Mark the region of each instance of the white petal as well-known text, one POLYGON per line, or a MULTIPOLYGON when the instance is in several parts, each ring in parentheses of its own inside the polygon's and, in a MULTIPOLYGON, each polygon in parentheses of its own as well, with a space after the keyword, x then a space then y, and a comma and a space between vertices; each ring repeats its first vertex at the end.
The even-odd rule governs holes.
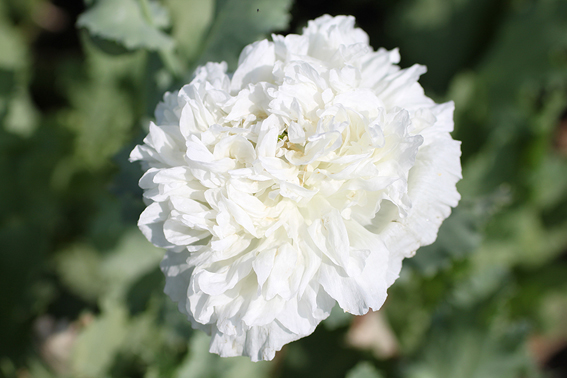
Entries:
POLYGON ((247 46, 240 55, 238 67, 232 78, 231 85, 231 91, 236 92, 244 88, 251 83, 257 83, 261 81, 270 81, 272 74, 272 69, 275 62, 274 44, 266 40, 262 40, 247 46))
POLYGON ((455 185, 461 176, 460 145, 449 136, 453 128, 453 103, 434 104, 417 81, 426 68, 418 65, 400 70, 398 49, 372 51, 366 33, 355 27, 354 17, 325 15, 308 23, 303 35, 273 36, 273 42, 262 40, 244 48, 233 76, 226 75, 226 63, 209 63, 197 69, 193 80, 177 92, 167 93, 156 109, 156 119, 142 145, 134 147, 129 160, 140 161, 146 172, 139 182, 147 208, 140 216, 139 227, 151 242, 168 250, 161 265, 166 278, 165 290, 194 326, 212 335, 210 351, 225 356, 247 355, 254 361, 273 358, 282 345, 312 333, 337 302, 344 310, 358 315, 381 308, 389 287, 398 277, 403 259, 412 256, 421 245, 433 243, 440 225, 460 199, 455 185))
POLYGON ((165 248, 173 245, 166 240, 163 229, 164 223, 168 216, 169 210, 167 204, 163 203, 154 202, 147 207, 141 214, 138 222, 138 226, 146 238, 156 246, 165 248))

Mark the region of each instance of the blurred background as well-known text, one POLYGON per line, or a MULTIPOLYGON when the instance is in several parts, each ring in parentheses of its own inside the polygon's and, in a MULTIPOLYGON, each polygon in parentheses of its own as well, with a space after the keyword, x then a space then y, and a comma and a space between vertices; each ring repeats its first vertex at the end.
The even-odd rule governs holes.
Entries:
POLYGON ((567 0, 319 0, 315 1, 267 0, 1 0, 0 5, 0 377, 217 377, 480 378, 567 377, 567 0), (380 311, 356 319, 337 310, 310 336, 286 346, 272 362, 252 363, 246 358, 221 359, 208 353, 208 336, 194 330, 163 293, 164 280, 158 266, 163 252, 148 244, 135 225, 143 206, 137 182, 142 172, 139 166, 126 161, 130 151, 142 138, 162 93, 188 82, 196 65, 208 61, 227 61, 233 69, 243 46, 273 33, 300 32, 307 21, 323 14, 352 14, 370 37, 372 47, 400 48, 403 68, 419 62, 429 68, 420 82, 435 101, 456 101, 454 138, 462 141, 463 180, 458 184, 463 200, 442 227, 436 244, 420 249, 415 257, 405 261, 400 279, 390 288, 388 301, 380 311))

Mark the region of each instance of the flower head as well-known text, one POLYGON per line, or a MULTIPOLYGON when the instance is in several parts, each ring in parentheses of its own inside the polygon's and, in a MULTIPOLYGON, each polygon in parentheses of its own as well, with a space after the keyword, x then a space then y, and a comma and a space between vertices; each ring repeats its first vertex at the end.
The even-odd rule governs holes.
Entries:
POLYGON ((460 143, 451 139, 453 103, 436 104, 426 96, 417 81, 426 68, 416 65, 403 70, 398 67, 399 51, 373 50, 364 31, 354 27, 354 17, 326 15, 308 23, 302 35, 273 36, 273 41, 263 40, 245 47, 233 76, 226 74, 226 63, 209 63, 197 69, 194 80, 177 92, 166 94, 156 110, 156 123, 151 123, 149 134, 132 152, 131 160, 141 160, 146 171, 140 181, 148 206, 140 216, 139 227, 153 244, 168 249, 161 266, 166 278, 165 291, 194 325, 212 335, 211 352, 226 356, 248 355, 254 360, 271 359, 283 345, 312 333, 336 303, 345 311, 358 315, 381 308, 388 288, 398 276, 403 258, 412 256, 419 247, 434 242, 439 226, 460 199, 455 187, 460 175, 460 143))

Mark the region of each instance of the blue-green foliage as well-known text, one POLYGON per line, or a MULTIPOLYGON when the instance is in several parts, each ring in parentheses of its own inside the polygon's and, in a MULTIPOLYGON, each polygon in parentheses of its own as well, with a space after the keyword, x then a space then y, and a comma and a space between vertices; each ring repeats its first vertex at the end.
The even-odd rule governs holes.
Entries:
POLYGON ((0 3, 0 377, 345 377, 444 377, 461 378, 539 377, 550 347, 567 338, 567 278, 567 5, 566 1, 413 0, 374 2, 367 0, 317 2, 317 10, 305 2, 287 0, 90 0, 81 11, 44 0, 7 0, 0 3), (338 309, 309 337, 286 346, 272 362, 253 363, 245 358, 223 359, 208 353, 208 336, 191 329, 190 324, 163 293, 164 280, 158 267, 162 252, 149 244, 136 228, 137 217, 144 207, 137 181, 142 171, 126 161, 129 152, 142 138, 162 93, 189 81, 196 66, 207 61, 226 61, 234 69, 242 47, 273 32, 283 32, 323 13, 353 13, 373 40, 401 49, 402 65, 425 63, 430 71, 421 80, 428 94, 438 101, 456 101, 454 137, 462 141, 463 180, 458 184, 463 200, 439 231, 438 240, 407 261, 382 311, 398 345, 388 353, 375 355, 369 350, 353 348, 345 340, 349 329, 360 325, 338 309), (73 340, 72 347, 52 343, 57 335, 73 340), (537 338, 543 348, 529 348, 537 338))

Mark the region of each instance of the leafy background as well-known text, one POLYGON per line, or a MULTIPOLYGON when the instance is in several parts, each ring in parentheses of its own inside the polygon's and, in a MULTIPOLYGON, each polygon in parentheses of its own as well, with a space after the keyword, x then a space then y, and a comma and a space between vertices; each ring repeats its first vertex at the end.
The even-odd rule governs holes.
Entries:
POLYGON ((261 377, 436 378, 567 377, 567 2, 560 0, 327 0, 307 1, 273 0, 106 0, 2 0, 0 10, 0 377, 261 377), (357 319, 336 310, 312 335, 285 347, 272 362, 252 363, 246 358, 221 359, 208 353, 208 336, 193 330, 162 292, 164 280, 157 266, 163 252, 150 245, 134 226, 143 207, 137 182, 141 168, 126 161, 129 151, 142 139, 154 109, 162 94, 189 81, 194 68, 202 62, 226 60, 233 69, 242 46, 273 33, 299 32, 308 20, 325 13, 355 15, 359 26, 369 33, 373 47, 400 48, 403 68, 417 62, 429 66, 421 81, 428 94, 439 102, 454 99, 456 106, 454 138, 462 140, 464 178, 458 185, 464 199, 442 227, 436 244, 420 249, 415 257, 407 261, 382 310, 357 319))

